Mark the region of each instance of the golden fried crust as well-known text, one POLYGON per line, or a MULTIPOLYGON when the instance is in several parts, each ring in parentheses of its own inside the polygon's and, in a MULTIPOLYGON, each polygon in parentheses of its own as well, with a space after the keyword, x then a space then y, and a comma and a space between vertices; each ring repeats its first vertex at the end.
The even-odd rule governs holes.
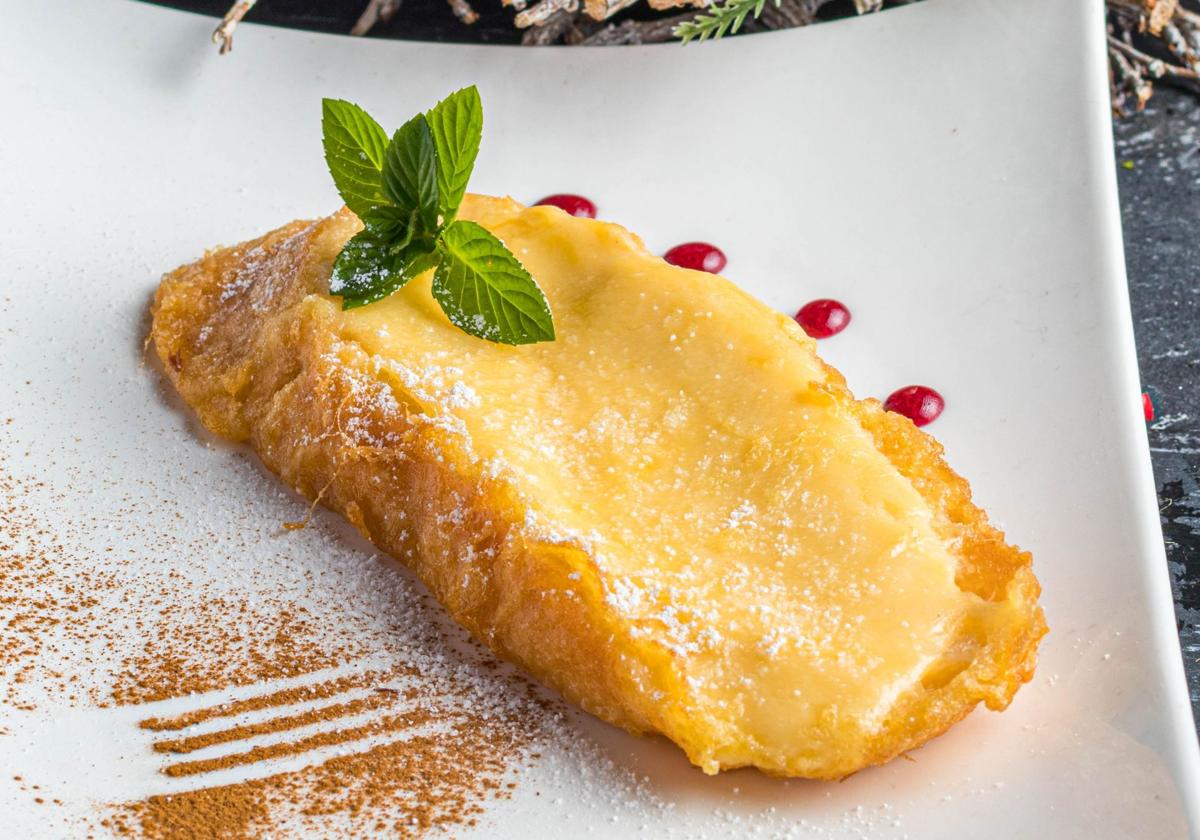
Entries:
POLYGON ((940 445, 905 418, 884 412, 876 400, 856 402, 834 370, 823 387, 854 411, 879 448, 936 511, 938 532, 957 548, 958 586, 1004 608, 989 613, 988 625, 962 628, 971 653, 956 664, 952 657, 895 702, 882 727, 837 756, 760 756, 751 761, 723 759, 716 746, 729 736, 690 708, 671 654, 657 644, 625 634, 606 605, 599 573, 581 548, 535 539, 522 528, 526 511, 512 487, 487 474, 438 426, 416 422, 404 395, 372 374, 366 352, 340 334, 337 303, 326 295, 332 259, 360 225, 347 209, 322 221, 292 223, 249 243, 214 251, 164 277, 153 302, 152 338, 168 377, 210 431, 253 446, 267 466, 298 492, 344 515, 373 543, 414 569, 459 623, 498 654, 515 662, 589 712, 635 733, 663 732, 706 772, 751 763, 773 774, 837 779, 919 745, 965 716, 980 701, 1002 710, 1034 670, 1037 642, 1046 631, 1029 555, 1009 546, 970 499, 969 485, 945 464, 940 445))

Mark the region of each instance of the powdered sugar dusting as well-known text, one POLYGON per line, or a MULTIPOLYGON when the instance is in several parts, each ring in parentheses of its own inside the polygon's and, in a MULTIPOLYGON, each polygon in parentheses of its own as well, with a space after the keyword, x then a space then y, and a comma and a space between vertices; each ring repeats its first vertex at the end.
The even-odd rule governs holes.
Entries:
MULTIPOLYGON (((775 346, 758 346, 702 288, 674 296, 668 278, 634 281, 632 271, 601 276, 569 275, 570 293, 588 301, 582 312, 556 308, 560 338, 551 345, 498 349, 433 324, 404 302, 348 314, 349 333, 370 357, 373 374, 390 383, 410 409, 406 420, 438 430, 448 448, 433 455, 448 466, 499 484, 523 505, 519 533, 531 543, 576 546, 581 570, 596 576, 618 632, 669 651, 699 702, 727 703, 730 695, 754 690, 739 682, 782 669, 805 681, 807 699, 834 698, 852 714, 840 681, 850 676, 862 689, 863 714, 874 708, 869 687, 909 678, 910 660, 944 644, 938 614, 959 609, 952 563, 911 485, 899 478, 856 421, 796 392, 807 377, 820 381, 824 370, 796 352, 797 343, 785 329, 775 346), (905 629, 885 632, 879 617, 897 610, 885 593, 896 588, 922 591, 931 597, 902 608, 905 629), (911 555, 931 558, 923 568, 906 562, 911 555), (878 500, 864 499, 863 487, 878 487, 878 500), (636 283, 637 291, 620 294, 621 283, 636 283)), ((512 247, 539 253, 519 235, 510 235, 512 247)), ((543 270, 549 294, 564 279, 543 270)), ((565 595, 581 598, 582 586, 565 595)))

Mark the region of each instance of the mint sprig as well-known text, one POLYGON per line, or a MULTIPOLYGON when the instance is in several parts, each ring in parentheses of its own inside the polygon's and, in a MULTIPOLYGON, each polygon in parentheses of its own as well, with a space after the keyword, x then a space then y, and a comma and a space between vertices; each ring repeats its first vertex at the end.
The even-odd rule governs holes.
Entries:
POLYGON ((456 219, 479 149, 482 133, 482 108, 478 92, 473 85, 452 94, 425 113, 413 117, 388 139, 382 128, 359 106, 340 100, 323 100, 323 126, 325 157, 338 192, 347 206, 363 220, 364 229, 348 241, 334 261, 329 292, 341 297, 343 310, 367 305, 391 295, 417 275, 436 268, 431 291, 452 324, 476 337, 513 346, 555 339, 552 316, 546 298, 530 274, 500 240, 477 223, 456 219))

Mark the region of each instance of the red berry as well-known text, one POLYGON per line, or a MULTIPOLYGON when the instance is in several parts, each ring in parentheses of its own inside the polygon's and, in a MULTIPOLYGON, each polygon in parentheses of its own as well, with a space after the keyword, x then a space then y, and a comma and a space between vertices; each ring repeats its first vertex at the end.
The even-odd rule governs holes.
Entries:
POLYGON ((884 406, 886 410, 898 413, 910 419, 918 427, 926 425, 936 419, 942 412, 945 405, 943 397, 936 391, 926 386, 912 385, 900 389, 894 392, 886 399, 884 406))
POLYGON ((851 319, 850 311, 841 302, 831 299, 818 299, 806 304, 797 312, 795 319, 810 337, 820 339, 832 336, 842 331, 849 323, 851 319))
POLYGON ((688 242, 676 246, 667 251, 663 258, 669 263, 685 268, 713 273, 718 273, 727 265, 726 257, 720 249, 708 243, 700 242, 688 242))
POLYGON ((1146 422, 1151 422, 1154 420, 1155 414, 1154 406, 1150 394, 1147 392, 1142 392, 1142 404, 1144 416, 1146 422))
POLYGON ((583 196, 571 194, 555 194, 543 198, 535 204, 554 206, 575 217, 594 219, 597 212, 595 204, 583 196))

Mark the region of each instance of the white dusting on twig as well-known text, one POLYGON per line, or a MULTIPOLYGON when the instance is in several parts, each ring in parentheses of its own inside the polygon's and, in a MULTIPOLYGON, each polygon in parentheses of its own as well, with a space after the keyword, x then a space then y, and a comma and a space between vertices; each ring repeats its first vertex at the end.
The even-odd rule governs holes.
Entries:
POLYGON ((478 19, 478 15, 467 0, 448 0, 451 9, 457 18, 463 23, 469 25, 475 23, 478 19))
POLYGON ((232 49, 234 31, 238 24, 255 5, 256 0, 237 0, 227 11, 221 23, 214 31, 212 35, 212 43, 219 45, 219 54, 224 55, 232 49))
POLYGON ((401 5, 401 0, 369 0, 368 4, 350 31, 351 36, 364 36, 378 23, 386 23, 392 19, 398 11, 401 5))
POLYGON ((559 11, 576 12, 579 7, 579 0, 542 0, 540 2, 528 9, 519 13, 514 20, 515 26, 522 29, 532 26, 540 25, 553 14, 559 11))

